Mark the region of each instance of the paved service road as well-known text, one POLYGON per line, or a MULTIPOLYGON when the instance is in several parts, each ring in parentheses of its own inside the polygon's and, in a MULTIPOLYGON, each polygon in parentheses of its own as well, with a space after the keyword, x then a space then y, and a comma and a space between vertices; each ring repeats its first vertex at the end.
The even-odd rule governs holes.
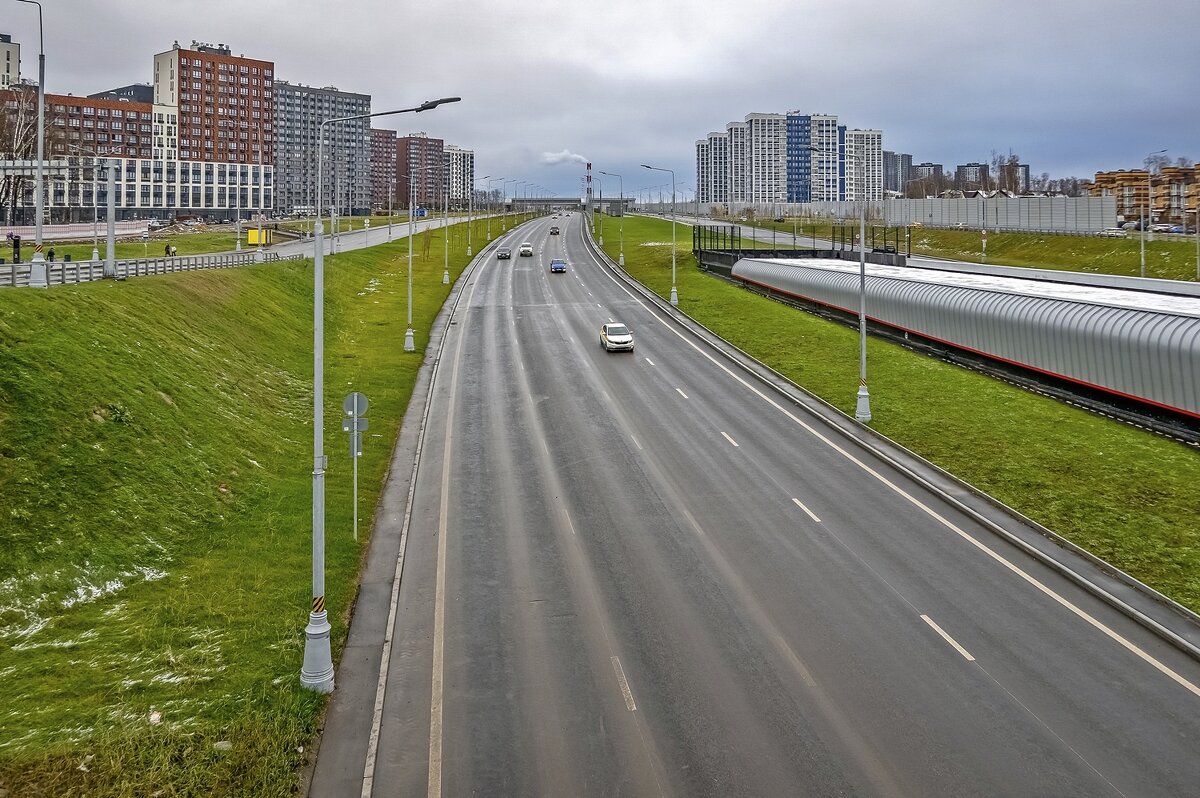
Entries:
MULTIPOLYGON (((576 215, 535 221, 504 242, 534 241, 535 257, 485 261, 463 284, 432 391, 376 738, 370 710, 343 714, 338 736, 373 741, 366 795, 714 795, 930 795, 1177 796, 1196 793, 1200 773, 1200 665, 993 535, 950 504, 692 342, 588 256, 576 215), (636 353, 604 354, 598 343, 599 326, 614 319, 628 323, 636 337, 636 353), (549 259, 566 255, 567 274, 549 274, 549 259)), ((316 769, 312 794, 360 794, 365 751, 339 755, 326 741, 316 769)), ((332 717, 349 686, 342 670, 332 717)))

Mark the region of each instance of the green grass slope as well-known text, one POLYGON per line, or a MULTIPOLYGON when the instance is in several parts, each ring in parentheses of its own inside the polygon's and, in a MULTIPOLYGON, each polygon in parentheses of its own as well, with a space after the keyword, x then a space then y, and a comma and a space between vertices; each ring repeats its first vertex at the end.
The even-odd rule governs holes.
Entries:
MULTIPOLYGON (((312 356, 312 261, 291 262, 36 290, 0 289, 0 672, 6 699, 0 703, 0 793, 18 795, 286 795, 292 792, 323 701, 298 685, 311 582, 312 356)), ((443 241, 440 231, 418 236, 413 282, 417 353, 404 354, 407 247, 404 241, 326 259, 327 596, 336 647, 341 645, 361 552, 399 422, 412 391, 429 327, 451 288, 441 284, 443 241), (360 468, 360 540, 352 541, 351 463, 339 420, 343 396, 356 389, 369 395, 371 426, 360 468)), ((466 264, 464 227, 451 227, 451 277, 466 264)))

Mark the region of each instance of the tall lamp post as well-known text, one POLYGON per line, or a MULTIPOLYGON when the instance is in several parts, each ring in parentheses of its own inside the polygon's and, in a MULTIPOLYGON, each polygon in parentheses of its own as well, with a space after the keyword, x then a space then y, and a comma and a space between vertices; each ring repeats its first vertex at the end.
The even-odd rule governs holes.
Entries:
POLYGON ((487 203, 488 207, 487 220, 487 236, 489 243, 492 239, 491 226, 492 208, 491 210, 492 202, 491 187, 492 183, 506 180, 502 177, 496 177, 488 180, 487 186, 488 184, 487 203))
POLYGON ((670 296, 670 302, 672 306, 678 306, 678 298, 676 284, 676 220, 675 197, 675 176, 673 170, 642 164, 642 167, 650 170, 668 172, 671 176, 672 198, 672 282, 670 296))
MULTIPOLYGON (((323 452, 323 299, 324 278, 323 225, 321 218, 322 186, 323 170, 319 169, 317 177, 316 214, 314 234, 314 412, 313 435, 314 454, 313 467, 313 538, 312 599, 308 623, 305 630, 304 660, 300 677, 302 686, 324 694, 334 690, 334 673, 331 656, 329 623, 325 605, 324 584, 324 475, 328 460, 323 452)), ((322 121, 319 126, 318 164, 323 164, 324 126, 352 120, 430 110, 443 103, 458 102, 459 97, 428 101, 412 108, 335 118, 322 121)))
POLYGON ((619 181, 619 185, 621 214, 621 219, 619 227, 619 265, 624 266, 623 241, 623 221, 625 210, 623 192, 623 179, 621 175, 602 171, 598 173, 608 176, 617 177, 619 181))
POLYGON ((506 232, 507 230, 508 213, 507 192, 506 188, 508 183, 513 183, 515 184, 520 181, 514 179, 505 179, 502 183, 502 206, 503 214, 502 231, 506 232))
POLYGON ((859 247, 860 273, 859 300, 860 374, 860 384, 857 392, 855 418, 862 423, 871 421, 870 401, 867 385, 866 358, 867 326, 866 322, 865 275, 865 218, 866 204, 865 167, 861 153, 852 153, 847 150, 846 155, 854 159, 858 167, 859 177, 856 183, 859 196, 860 214, 859 247))
MULTIPOLYGON (((473 201, 476 189, 475 183, 479 181, 472 180, 468 198, 468 216, 467 239, 467 257, 473 257, 472 242, 473 212, 473 201)), ((486 180, 491 176, 484 176, 479 180, 486 180)))
POLYGON ((38 10, 39 38, 39 66, 37 128, 37 162, 35 176, 35 249, 31 264, 29 283, 31 287, 48 287, 48 273, 43 251, 43 221, 44 207, 43 190, 44 186, 45 94, 45 58, 41 3, 36 0, 17 0, 37 6, 38 10))
POLYGON ((600 219, 598 239, 600 247, 603 248, 604 243, 603 238, 603 225, 604 221, 603 200, 603 192, 602 181, 598 176, 596 180, 599 192, 599 202, 598 207, 600 219))
MULTIPOLYGON (((1146 164, 1147 176, 1147 199, 1144 206, 1145 212, 1140 228, 1140 275, 1143 279, 1146 275, 1145 256, 1145 244, 1147 232, 1150 225, 1150 214, 1152 211, 1152 201, 1151 197, 1152 189, 1152 178, 1151 167, 1149 163, 1146 164)), ((1147 154, 1147 162, 1152 156, 1165 153, 1167 149, 1164 149, 1147 154)))

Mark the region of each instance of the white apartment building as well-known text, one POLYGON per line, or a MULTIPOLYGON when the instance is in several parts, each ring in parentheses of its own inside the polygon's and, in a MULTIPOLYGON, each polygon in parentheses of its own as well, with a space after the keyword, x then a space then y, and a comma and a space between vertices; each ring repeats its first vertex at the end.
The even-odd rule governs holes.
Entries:
POLYGON ((0 34, 0 90, 20 82, 20 43, 13 42, 9 34, 0 34))
POLYGON ((748 180, 747 193, 749 202, 762 204, 786 202, 786 118, 785 114, 763 113, 751 113, 744 118, 747 132, 748 180))
POLYGON ((846 151, 846 188, 845 199, 849 201, 857 201, 865 199, 871 201, 883 199, 883 155, 882 134, 881 130, 868 130, 852 129, 846 131, 845 137, 846 151))
POLYGON ((695 141, 696 151, 696 194, 697 202, 701 204, 712 204, 712 188, 713 180, 709 139, 703 139, 695 141))
POLYGON ((467 208, 471 190, 475 183, 474 174, 474 152, 454 145, 445 145, 443 152, 445 161, 446 187, 450 201, 451 207, 467 208))
POLYGON ((748 127, 745 122, 729 122, 726 127, 726 133, 728 141, 729 176, 728 181, 728 203, 749 203, 749 170, 748 127))
POLYGON ((707 137, 696 142, 697 160, 697 197, 701 204, 726 204, 729 200, 729 134, 721 132, 710 132, 707 137))
POLYGON ((844 145, 845 127, 839 125, 837 115, 813 114, 811 118, 811 145, 817 149, 812 151, 811 170, 811 202, 838 201, 845 199, 844 170, 844 145))

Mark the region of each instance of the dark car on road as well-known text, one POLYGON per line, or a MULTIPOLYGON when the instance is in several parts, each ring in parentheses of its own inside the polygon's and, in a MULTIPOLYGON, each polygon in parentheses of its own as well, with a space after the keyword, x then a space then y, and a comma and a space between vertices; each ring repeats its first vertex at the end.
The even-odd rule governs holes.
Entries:
POLYGON ((510 247, 499 247, 496 252, 497 259, 511 259, 512 255, 510 247))
POLYGON ((567 269, 567 261, 556 258, 551 260, 549 271, 552 273, 565 273, 567 269))

